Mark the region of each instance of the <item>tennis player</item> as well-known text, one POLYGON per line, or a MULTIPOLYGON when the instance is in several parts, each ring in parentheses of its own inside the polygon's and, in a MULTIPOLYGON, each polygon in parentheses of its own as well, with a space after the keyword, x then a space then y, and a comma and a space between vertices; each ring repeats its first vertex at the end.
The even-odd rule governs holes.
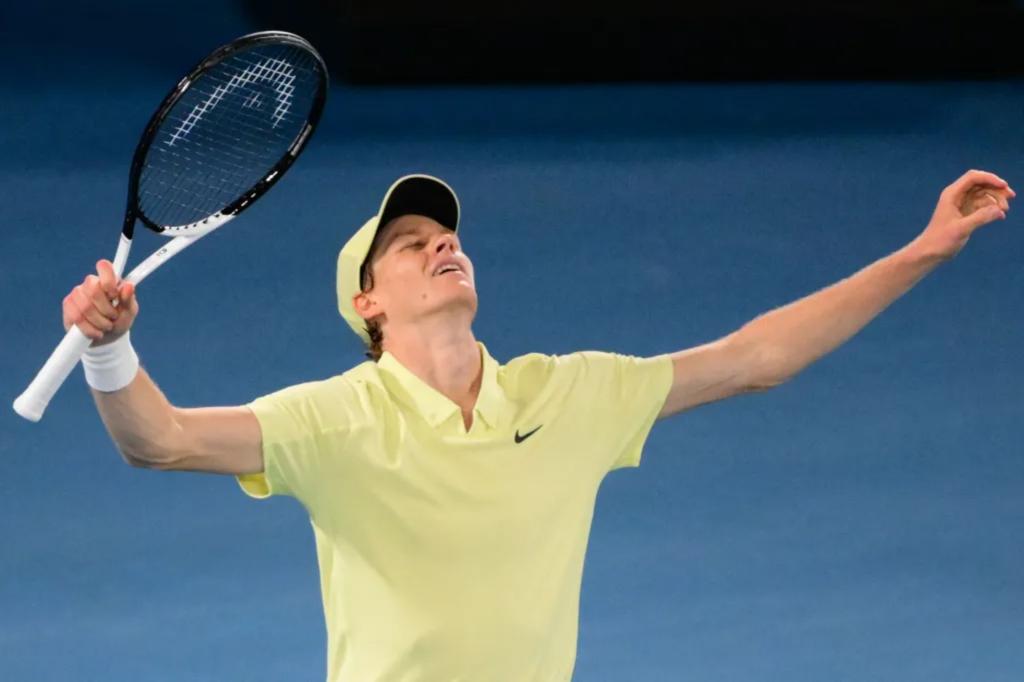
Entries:
POLYGON ((289 387, 243 406, 187 409, 171 405, 139 364, 127 333, 139 310, 131 285, 118 282, 106 260, 63 300, 64 326, 74 324, 96 341, 83 362, 102 420, 127 463, 140 467, 235 474, 249 496, 289 495, 299 500, 310 514, 317 548, 328 641, 329 682, 568 681, 574 669, 582 569, 596 495, 604 475, 619 467, 636 467, 653 422, 707 402, 777 386, 844 342, 935 267, 955 255, 979 227, 1006 216, 1014 191, 996 174, 971 170, 942 191, 930 223, 910 244, 832 286, 759 317, 722 339, 680 352, 645 358, 595 351, 558 355, 528 354, 500 364, 471 331, 477 307, 473 264, 459 242, 459 206, 455 193, 443 181, 423 175, 402 177, 387 191, 379 210, 340 250, 337 269, 338 304, 342 317, 367 345, 370 359, 336 377, 289 387))

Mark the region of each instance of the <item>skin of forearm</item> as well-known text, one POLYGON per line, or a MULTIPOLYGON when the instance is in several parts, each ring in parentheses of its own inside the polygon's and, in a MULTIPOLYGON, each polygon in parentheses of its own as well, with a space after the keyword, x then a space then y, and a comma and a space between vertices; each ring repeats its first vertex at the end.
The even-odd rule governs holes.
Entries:
POLYGON ((878 260, 847 278, 794 302, 761 315, 745 325, 738 333, 746 344, 758 350, 757 356, 764 360, 759 365, 764 376, 758 377, 758 384, 772 386, 788 380, 812 363, 844 343, 944 260, 912 244, 878 260))
POLYGON ((96 405, 108 432, 126 461, 135 466, 159 468, 162 462, 168 461, 175 450, 175 444, 180 438, 181 429, 176 417, 176 408, 172 406, 144 369, 140 367, 136 376, 128 386, 113 392, 101 392, 91 388, 96 405))

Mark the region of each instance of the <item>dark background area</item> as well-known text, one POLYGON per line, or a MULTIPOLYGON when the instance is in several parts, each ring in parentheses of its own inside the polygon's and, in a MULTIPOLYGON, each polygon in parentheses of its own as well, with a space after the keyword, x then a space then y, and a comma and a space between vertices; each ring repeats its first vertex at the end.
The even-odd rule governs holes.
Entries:
POLYGON ((651 0, 607 4, 578 1, 496 3, 446 0, 434 3, 399 0, 395 2, 300 0, 284 4, 261 0, 247 0, 251 12, 262 21, 289 26, 318 39, 343 66, 342 78, 359 83, 432 81, 437 82, 661 80, 851 78, 946 78, 960 76, 992 78, 1021 72, 1022 60, 1016 45, 1022 26, 1022 13, 1014 0, 887 0, 814 2, 802 0, 704 2, 651 0))
MULTIPOLYGON (((496 23, 487 5, 348 4, 311 23, 309 5, 291 2, 282 18, 241 2, 51 2, 0 4, 0 320, 0 391, 9 402, 22 390, 61 335, 59 301, 116 246, 131 152, 152 109, 178 77, 211 49, 249 31, 290 27, 306 34, 327 57, 333 80, 322 124, 297 165, 259 204, 145 281, 133 341, 145 366, 175 405, 236 405, 293 383, 331 376, 363 360, 362 348, 335 311, 334 272, 337 249, 373 212, 393 179, 410 172, 436 173, 457 189, 463 209, 463 245, 475 264, 481 305, 473 330, 502 363, 526 352, 564 353, 589 348, 644 355, 675 351, 720 337, 761 313, 837 281, 909 242, 926 224, 941 190, 970 167, 991 170, 1024 188, 1024 139, 1016 6, 994 3, 889 5, 808 3, 788 14, 779 3, 673 6, 652 20, 642 2, 611 15, 581 4, 507 5, 496 23)), ((776 390, 704 407, 655 425, 638 469, 612 473, 600 488, 585 566, 575 682, 778 682, 1017 682, 1024 667, 1024 355, 1024 234, 1018 205, 1007 220, 984 228, 955 260, 939 269, 840 349, 776 390)), ((0 411, 0 680, 312 681, 324 679, 324 632, 313 542, 305 512, 291 500, 249 501, 229 477, 131 470, 117 457, 77 369, 38 425, 0 411)), ((162 243, 147 233, 137 235, 131 265, 162 243)))
MULTIPOLYGON (((13 53, 31 47, 115 55, 134 47, 133 58, 146 62, 167 60, 178 68, 174 50, 229 40, 227 28, 240 22, 292 30, 310 38, 329 60, 335 77, 346 82, 368 84, 397 83, 580 82, 738 79, 742 80, 958 78, 987 79, 1016 75, 1024 68, 1018 42, 1024 18, 1021 0, 920 0, 816 2, 790 0, 771 2, 739 1, 719 3, 641 0, 610 7, 580 1, 496 3, 445 0, 440 2, 307 0, 279 3, 268 0, 243 0, 225 5, 113 2, 73 4, 49 0, 29 5, 8 2, 0 11, 0 33, 13 53), (121 20, 127 12, 134 18, 129 31, 121 20)), ((33 66, 22 62, 11 74, 33 66)))

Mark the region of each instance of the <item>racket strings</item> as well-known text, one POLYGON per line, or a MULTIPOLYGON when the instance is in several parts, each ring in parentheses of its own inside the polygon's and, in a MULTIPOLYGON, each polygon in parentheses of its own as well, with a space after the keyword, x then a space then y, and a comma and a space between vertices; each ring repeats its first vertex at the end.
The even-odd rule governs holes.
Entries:
MULTIPOLYGON (((260 93, 251 93, 234 112, 236 124, 246 129, 248 133, 259 132, 260 135, 271 134, 283 139, 288 136, 283 132, 293 129, 297 123, 305 122, 306 111, 301 111, 301 116, 292 115, 295 85, 288 84, 285 91, 277 90, 278 100, 270 117, 271 127, 267 129, 267 117, 265 113, 257 110, 261 103, 260 93)), ((193 106, 190 110, 180 106, 176 107, 168 114, 163 126, 174 122, 178 124, 167 138, 162 141, 168 147, 173 148, 178 140, 187 135, 203 134, 204 128, 195 131, 195 124, 202 120, 203 116, 223 100, 226 93, 242 86, 238 84, 257 83, 258 79, 254 77, 239 78, 236 74, 231 76, 229 80, 218 79, 218 74, 209 74, 206 78, 208 85, 214 88, 209 97, 193 106)), ((266 70, 259 64, 254 72, 260 73, 266 70)), ((277 87, 277 81, 272 79, 266 82, 277 87)))
MULTIPOLYGON (((181 210, 172 213, 184 213, 185 217, 164 216, 160 222, 167 224, 189 223, 189 218, 204 217, 231 202, 255 183, 284 152, 294 139, 293 135, 277 135, 277 146, 269 155, 266 148, 274 143, 270 130, 281 129, 282 118, 280 107, 271 117, 268 128, 266 120, 256 120, 251 126, 245 119, 245 109, 237 108, 232 126, 201 125, 197 130, 196 124, 202 120, 199 116, 210 108, 209 103, 216 100, 223 107, 224 89, 214 89, 212 95, 191 110, 191 119, 186 126, 179 125, 170 132, 174 144, 165 145, 162 150, 163 173, 146 172, 146 180, 157 179, 157 188, 144 181, 142 190, 148 194, 155 192, 165 200, 161 203, 147 202, 146 213, 155 218, 173 207, 181 210), (191 144, 181 145, 180 138, 191 133, 191 144), (184 173, 189 178, 191 182, 181 182, 184 173), (199 201, 204 195, 214 203, 199 201)), ((300 130, 303 121, 299 121, 289 132, 300 130)), ((151 169, 157 165, 151 160, 148 165, 151 169)), ((211 119, 210 125, 219 122, 211 119)))
MULTIPOLYGON (((223 146, 220 152, 237 163, 242 163, 248 159, 252 153, 262 152, 266 139, 259 125, 252 125, 240 120, 237 124, 237 128, 245 130, 246 134, 232 135, 230 131, 226 131, 215 136, 208 133, 204 128, 194 129, 189 133, 197 145, 204 145, 209 148, 217 146, 223 146), (257 135, 261 135, 261 142, 257 145, 253 139, 257 135)), ((157 152, 182 159, 187 163, 192 163, 196 161, 196 157, 190 156, 191 146, 167 144, 157 152)), ((279 135, 278 142, 289 143, 294 139, 279 135)))
MULTIPOLYGON (((272 85, 279 95, 276 108, 271 117, 273 128, 277 125, 289 110, 294 86, 295 76, 287 62, 277 58, 268 58, 252 67, 231 75, 230 80, 225 83, 217 84, 209 98, 196 105, 179 124, 166 143, 170 146, 189 133, 196 124, 230 92, 249 84, 265 81, 272 85)), ((252 106, 257 100, 259 94, 252 94, 244 106, 252 106)))
MULTIPOLYGON (((234 139, 252 143, 250 136, 257 134, 283 140, 288 136, 277 130, 267 130, 263 118, 240 111, 234 123, 239 133, 234 139)), ((188 135, 208 140, 218 140, 225 139, 222 135, 230 135, 230 130, 224 132, 213 138, 206 127, 195 128, 193 123, 189 123, 190 127, 184 132, 179 132, 186 130, 185 125, 189 121, 173 118, 173 114, 168 117, 168 122, 179 122, 181 126, 180 130, 175 130, 173 134, 163 141, 163 145, 167 149, 173 150, 184 146, 177 143, 175 136, 188 135)), ((293 130, 297 124, 301 124, 305 119, 286 115, 280 119, 284 124, 280 130, 293 130)))
POLYGON ((219 62, 200 75, 167 114, 153 138, 140 176, 138 193, 140 208, 148 219, 163 226, 187 225, 205 219, 242 197, 281 161, 305 127, 323 77, 319 60, 302 48, 289 45, 257 45, 219 62))

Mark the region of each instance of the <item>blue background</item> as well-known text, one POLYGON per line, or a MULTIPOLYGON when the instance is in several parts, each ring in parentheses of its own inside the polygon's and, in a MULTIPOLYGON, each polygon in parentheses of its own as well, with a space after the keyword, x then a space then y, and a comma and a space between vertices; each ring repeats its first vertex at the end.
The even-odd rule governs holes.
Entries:
MULTIPOLYGON (((336 249, 376 208, 390 181, 407 172, 432 172, 454 185, 463 204, 463 243, 476 266, 481 305, 474 331, 501 362, 528 351, 555 353, 591 348, 650 356, 716 339, 763 312, 826 286, 908 242, 926 225, 941 189, 971 167, 989 169, 1023 189, 1020 84, 997 82, 618 85, 412 88, 333 88, 321 128, 291 174, 251 211, 143 284, 133 339, 145 366, 175 405, 239 404, 283 386, 340 372, 362 360, 362 349, 336 313, 333 284, 336 249)), ((639 469, 612 473, 600 492, 585 569, 576 680, 1019 680, 1024 666, 1024 447, 1024 327, 1024 236, 1017 210, 975 236, 958 258, 934 273, 845 346, 776 390, 700 408, 656 425, 639 469)), ((324 634, 312 537, 301 507, 289 499, 250 502, 227 477, 134 470, 122 463, 100 423, 78 369, 38 426, 0 410, 0 678, 7 680, 318 680, 324 677, 324 634)), ((59 3, 0 8, 0 196, 5 224, 0 262, 4 327, 0 342, 0 384, 8 401, 20 392, 61 336, 60 299, 117 246, 129 157, 151 109, 182 72, 210 49, 256 27, 234 5, 210 6, 197 0, 141 5, 123 0, 88 8, 59 3)), ((161 242, 148 232, 138 237, 133 263, 161 242)))

